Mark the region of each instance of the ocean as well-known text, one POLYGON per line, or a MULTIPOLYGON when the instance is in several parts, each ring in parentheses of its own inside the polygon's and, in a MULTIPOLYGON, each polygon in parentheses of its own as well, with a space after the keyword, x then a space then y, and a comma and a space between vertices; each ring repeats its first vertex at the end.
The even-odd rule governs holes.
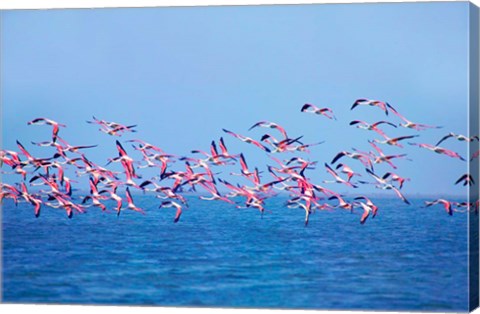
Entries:
POLYGON ((40 218, 34 218, 32 206, 22 203, 16 207, 11 200, 5 200, 3 206, 3 302, 18 303, 133 305, 264 308, 402 310, 441 311, 468 311, 467 213, 456 213, 452 216, 447 215, 442 206, 423 208, 424 199, 410 199, 412 206, 407 206, 397 199, 372 199, 380 207, 377 217, 368 219, 365 225, 359 224, 361 209, 351 213, 345 210, 317 211, 311 216, 309 226, 304 228, 304 210, 285 207, 286 197, 280 196, 267 200, 267 210, 263 216, 254 208, 240 209, 220 201, 204 201, 189 195, 189 208, 185 208, 179 223, 173 224, 175 208, 158 208, 160 201, 151 196, 134 195, 135 203, 146 211, 145 215, 125 210, 118 218, 115 212, 106 213, 92 207, 87 212, 68 219, 63 209, 43 208, 40 218))

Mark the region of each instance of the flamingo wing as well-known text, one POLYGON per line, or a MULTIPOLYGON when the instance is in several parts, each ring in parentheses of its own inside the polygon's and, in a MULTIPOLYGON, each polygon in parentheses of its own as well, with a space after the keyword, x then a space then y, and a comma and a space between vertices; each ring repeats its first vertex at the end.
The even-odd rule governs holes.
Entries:
POLYGON ((301 109, 301 112, 304 112, 308 110, 309 108, 316 109, 316 107, 311 104, 306 103, 306 104, 303 105, 301 109))
POLYGON ((119 141, 117 139, 116 144, 117 149, 119 152, 119 156, 127 156, 127 154, 125 150, 119 141))

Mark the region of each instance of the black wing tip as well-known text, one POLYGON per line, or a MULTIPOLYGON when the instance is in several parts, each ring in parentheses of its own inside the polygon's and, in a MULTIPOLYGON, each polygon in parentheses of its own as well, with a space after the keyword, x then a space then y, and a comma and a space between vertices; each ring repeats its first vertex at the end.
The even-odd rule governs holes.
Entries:
POLYGON ((313 105, 307 103, 303 105, 300 111, 303 112, 307 109, 313 105))

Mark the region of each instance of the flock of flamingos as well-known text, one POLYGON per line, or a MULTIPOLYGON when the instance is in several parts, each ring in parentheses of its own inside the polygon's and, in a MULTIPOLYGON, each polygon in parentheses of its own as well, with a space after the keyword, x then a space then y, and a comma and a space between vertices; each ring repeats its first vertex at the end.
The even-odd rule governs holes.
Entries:
MULTIPOLYGON (((399 118, 400 124, 384 120, 372 123, 356 120, 349 122, 350 126, 374 132, 380 139, 368 140, 373 151, 365 152, 355 149, 338 152, 329 163, 324 163, 325 170, 331 175, 331 180, 322 181, 322 185, 312 182, 306 173, 315 168, 317 162, 309 161, 290 153, 300 152, 309 153, 309 148, 322 143, 304 143, 301 136, 292 138, 282 126, 273 122, 261 121, 250 127, 272 129, 258 140, 223 129, 227 135, 265 151, 275 165, 267 165, 269 180, 256 168, 250 168, 243 153, 233 154, 228 150, 222 136, 217 142, 211 141, 210 151, 192 150, 190 157, 169 154, 158 147, 138 139, 116 141, 118 156, 109 159, 103 168, 89 159, 84 152, 97 146, 72 146, 58 134, 65 125, 46 118, 37 118, 27 123, 33 126, 47 125, 52 128, 52 136, 48 141, 31 144, 54 150, 53 156, 48 158, 36 158, 17 140, 18 151, 0 150, 0 165, 10 167, 12 171, 2 173, 18 176, 20 182, 13 184, 1 183, 0 202, 7 198, 12 199, 15 203, 24 202, 32 205, 35 216, 39 217, 42 207, 62 208, 70 219, 74 213, 84 213, 88 207, 96 207, 103 211, 115 211, 119 215, 124 209, 144 213, 135 203, 131 193, 133 189, 153 193, 159 199, 159 208, 173 207, 176 211, 173 222, 178 222, 184 210, 188 205, 187 199, 182 195, 185 190, 203 192, 198 197, 203 200, 227 202, 238 208, 253 208, 265 212, 265 200, 282 191, 291 195, 285 205, 290 208, 302 208, 305 212, 305 227, 308 223, 310 214, 317 210, 344 210, 352 212, 358 208, 361 214, 360 223, 364 224, 369 216, 375 217, 380 209, 366 196, 359 196, 347 201, 347 197, 332 190, 330 186, 341 185, 354 189, 361 185, 372 185, 379 189, 390 191, 406 204, 411 204, 402 193, 402 187, 410 180, 395 173, 395 160, 408 158, 406 154, 385 155, 381 146, 395 146, 401 149, 405 143, 465 162, 465 158, 455 152, 439 146, 443 142, 450 140, 469 142, 479 140, 478 136, 471 137, 450 133, 439 140, 435 145, 411 142, 418 134, 391 138, 386 134, 389 128, 401 127, 420 131, 440 127, 410 122, 387 102, 358 98, 350 108, 369 107, 373 110, 382 110, 388 118, 390 113, 399 118), (67 176, 69 167, 79 177, 87 176, 89 184, 89 195, 72 196, 74 180, 67 176), (239 172, 228 175, 244 177, 249 183, 244 185, 232 183, 218 176, 217 168, 227 165, 237 167, 239 172), (146 181, 138 172, 145 168, 156 169, 158 175, 146 181), (380 174, 375 172, 374 165, 387 163, 393 171, 380 174), (120 163, 124 171, 116 172, 105 168, 112 163, 120 163), (351 164, 364 168, 365 173, 361 174, 352 169, 351 164), (173 170, 172 163, 181 164, 184 170, 173 170), (137 161, 131 156, 134 151, 142 157, 137 161), (282 160, 283 153, 289 153, 289 159, 282 160), (219 188, 228 192, 221 194, 219 188)), ((455 202, 443 198, 425 202, 425 207, 442 205, 448 214, 470 211, 478 213, 479 203, 455 202)), ((101 132, 117 137, 136 131, 136 125, 124 125, 94 118, 87 123, 98 125, 101 132)), ((318 115, 320 119, 337 120, 331 108, 319 108, 311 104, 305 104, 299 111, 318 115)), ((458 181, 451 184, 475 185, 474 177, 467 173, 459 175, 458 181)), ((471 162, 479 156, 479 150, 469 157, 471 162)))

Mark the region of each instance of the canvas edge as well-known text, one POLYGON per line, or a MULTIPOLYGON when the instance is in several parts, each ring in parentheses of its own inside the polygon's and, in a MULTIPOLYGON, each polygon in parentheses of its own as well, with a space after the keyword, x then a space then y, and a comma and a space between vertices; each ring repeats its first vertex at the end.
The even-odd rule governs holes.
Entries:
MULTIPOLYGON (((479 8, 474 4, 470 2, 469 7, 469 58, 468 62, 469 66, 468 72, 469 88, 468 94, 469 112, 468 131, 470 136, 478 136, 479 132, 479 34, 479 8)), ((469 294, 469 311, 475 310, 479 305, 479 218, 478 213, 469 212, 468 220, 468 246, 469 252, 468 256, 469 294)), ((478 181, 479 175, 479 157, 469 161, 468 172, 478 181)), ((478 182, 470 187, 468 192, 469 204, 475 204, 479 197, 478 182)), ((475 152, 479 150, 479 141, 469 141, 468 154, 469 158, 475 152)))
POLYGON ((109 0, 57 1, 48 1, 17 0, 13 1, 6 1, 0 2, 0 11, 39 10, 54 10, 77 9, 118 9, 153 8, 212 7, 231 7, 254 6, 275 6, 284 5, 288 6, 307 5, 334 5, 357 4, 384 4, 425 3, 451 3, 456 2, 469 4, 471 0, 255 0, 251 1, 237 0, 208 0, 196 1, 186 0, 166 1, 142 0, 133 1, 125 0, 123 1, 119 0, 115 1, 109 0))
MULTIPOLYGON (((2 52, 3 42, 3 19, 4 11, 0 9, 0 149, 3 149, 3 92, 2 88, 3 76, 3 72, 2 68, 3 62, 3 56, 2 52)), ((3 202, 0 201, 0 303, 3 303, 3 202)), ((3 176, 0 172, 0 183, 3 183, 3 176)))

